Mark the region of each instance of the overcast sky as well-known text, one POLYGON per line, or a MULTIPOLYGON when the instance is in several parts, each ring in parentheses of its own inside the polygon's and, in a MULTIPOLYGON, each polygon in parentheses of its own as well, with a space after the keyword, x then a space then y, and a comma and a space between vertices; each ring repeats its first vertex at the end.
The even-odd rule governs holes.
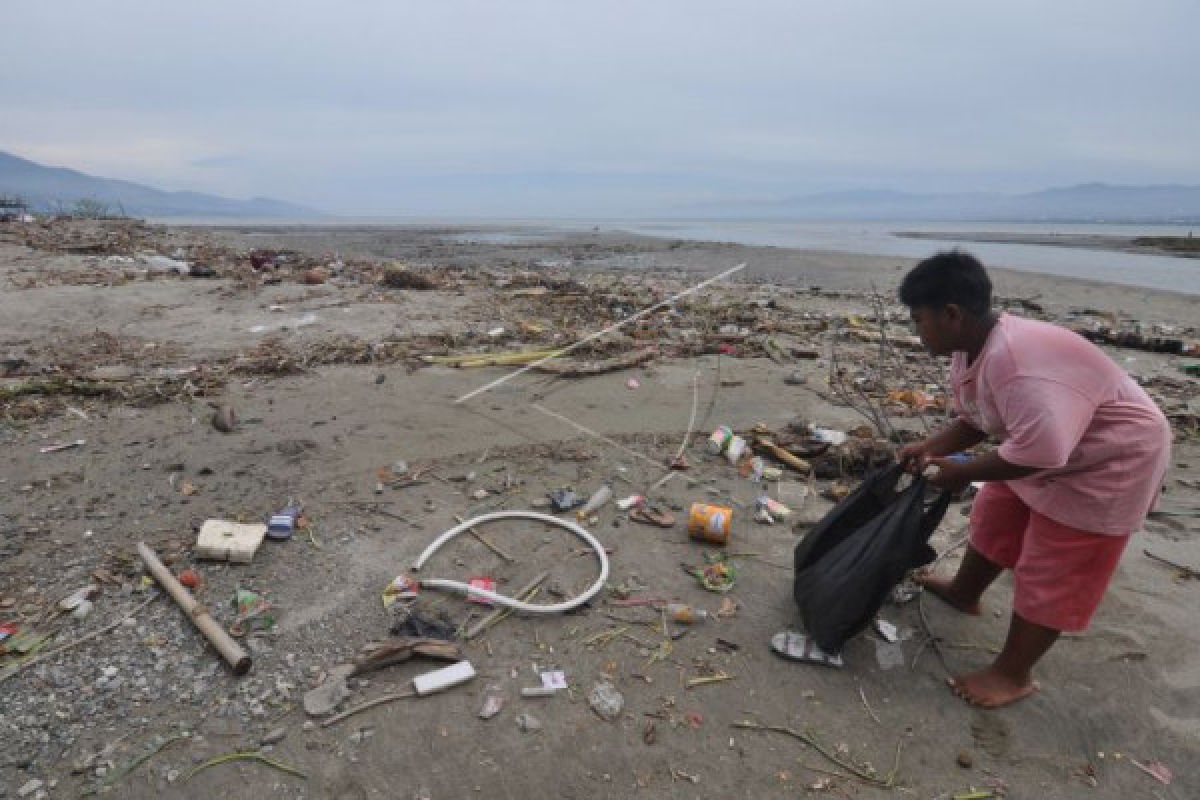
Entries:
POLYGON ((0 14, 0 149, 39 161, 173 189, 192 189, 232 196, 269 195, 340 213, 369 215, 632 216, 685 209, 696 203, 775 199, 814 191, 873 188, 919 191, 1021 191, 1095 180, 1119 183, 1200 183, 1200 1, 1010 0, 1002 3, 920 0, 601 2, 582 0, 462 2, 211 0, 204 2, 6 2, 0 14))

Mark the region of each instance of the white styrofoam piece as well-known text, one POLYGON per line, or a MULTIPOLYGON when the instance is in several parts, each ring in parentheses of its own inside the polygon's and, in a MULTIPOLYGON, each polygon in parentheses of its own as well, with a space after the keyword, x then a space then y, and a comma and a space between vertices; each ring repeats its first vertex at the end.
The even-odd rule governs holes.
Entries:
POLYGON ((470 662, 464 660, 443 668, 416 676, 413 680, 414 687, 418 695, 428 695, 465 682, 475 677, 476 673, 470 662))
POLYGON ((226 560, 237 563, 249 563, 264 539, 268 526, 261 524, 240 524, 225 520, 209 519, 204 522, 197 539, 195 550, 197 557, 212 560, 226 560))

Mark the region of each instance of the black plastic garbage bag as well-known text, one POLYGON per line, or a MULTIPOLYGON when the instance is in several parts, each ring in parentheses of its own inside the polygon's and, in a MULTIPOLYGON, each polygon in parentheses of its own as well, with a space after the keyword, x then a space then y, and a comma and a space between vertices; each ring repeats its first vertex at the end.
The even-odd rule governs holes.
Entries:
POLYGON ((936 554, 927 541, 943 517, 950 501, 949 493, 939 491, 931 503, 926 502, 927 480, 918 476, 907 487, 897 490, 904 472, 902 466, 895 465, 867 476, 859 487, 835 506, 797 546, 794 555, 794 594, 806 632, 826 652, 839 654, 845 642, 869 624, 892 590, 909 570, 930 563, 936 554))

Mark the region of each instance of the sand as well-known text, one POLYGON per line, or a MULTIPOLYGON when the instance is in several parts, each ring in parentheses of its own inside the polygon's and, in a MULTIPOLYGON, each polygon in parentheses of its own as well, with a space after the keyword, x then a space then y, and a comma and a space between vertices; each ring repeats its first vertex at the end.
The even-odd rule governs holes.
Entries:
MULTIPOLYGON (((228 599, 238 585, 267 593, 279 609, 277 634, 251 640, 256 664, 247 678, 232 677, 168 602, 160 600, 132 624, 0 684, 0 780, 12 795, 29 780, 57 781, 51 796, 73 796, 104 778, 71 764, 123 736, 104 760, 124 765, 168 732, 190 733, 114 784, 119 797, 789 797, 804 793, 931 798, 1006 786, 1009 797, 1185 798, 1200 795, 1200 635, 1195 626, 1200 581, 1178 581, 1142 549, 1200 566, 1196 518, 1152 521, 1133 541, 1091 632, 1061 640, 1037 670, 1044 690, 1028 701, 996 713, 971 709, 948 692, 940 658, 924 644, 922 610, 952 671, 981 667, 1003 640, 1012 591, 1007 575, 987 595, 982 619, 962 617, 928 597, 881 612, 913 637, 893 647, 869 632, 847 644, 845 670, 783 663, 766 648, 771 634, 795 623, 789 557, 801 531, 749 521, 756 489, 696 441, 687 454, 694 468, 657 491, 667 506, 716 499, 738 503, 737 560, 736 617, 705 622, 674 643, 669 661, 652 663, 653 650, 625 638, 590 649, 583 640, 619 625, 653 646, 652 613, 600 603, 579 615, 509 620, 465 649, 481 676, 443 695, 376 708, 329 729, 305 730, 298 697, 332 667, 389 629, 378 594, 440 531, 493 503, 526 508, 563 484, 588 491, 611 478, 619 496, 651 486, 682 439, 698 385, 700 429, 762 422, 776 429, 799 417, 844 430, 863 422, 852 409, 830 402, 824 360, 779 364, 768 359, 704 356, 659 359, 644 367, 582 379, 522 378, 461 407, 452 400, 505 372, 412 366, 411 361, 316 366, 294 375, 241 374, 214 396, 147 404, 73 398, 86 417, 62 411, 2 423, 0 600, 14 598, 26 621, 102 569, 135 577, 129 554, 142 538, 187 565, 193 528, 210 515, 258 519, 293 496, 312 515, 314 536, 264 546, 249 566, 198 565, 206 582, 200 597, 228 621, 228 599), (901 743, 897 786, 883 791, 841 777, 819 789, 833 765, 793 738, 731 727, 746 719, 808 731, 886 774, 901 743), (224 764, 184 781, 193 766, 223 752, 256 749, 261 735, 281 725, 288 733, 268 754, 307 773, 307 781, 255 764, 224 764), (424 484, 375 494, 377 471, 399 459, 436 467, 424 484), (625 696, 622 716, 603 722, 587 706, 586 694, 598 680, 611 680, 625 696), (546 699, 522 699, 517 690, 539 682, 533 667, 565 669, 573 691, 546 699), (234 435, 212 430, 208 402, 233 404, 244 422, 234 435), (506 694, 506 709, 487 722, 476 717, 489 684, 506 694), (602 442, 536 410, 533 400, 619 443, 602 442), (1175 782, 1163 787, 1130 760, 1170 765, 1175 782), (732 679, 688 690, 683 681, 716 669, 732 679), (85 447, 43 456, 39 446, 80 438, 85 447), (540 719, 541 731, 522 734, 514 720, 523 712, 540 719), (115 689, 99 682, 111 664, 125 680, 115 689), (806 385, 784 383, 798 369, 806 385)), ((514 323, 490 289, 389 293, 387 303, 360 285, 238 287, 233 279, 138 279, 115 285, 14 287, 16 281, 92 270, 87 258, 0 244, 0 353, 52 359, 104 331, 142 348, 132 362, 170 370, 232 358, 263 341, 262 324, 295 349, 351 334, 367 340, 446 333, 464 345, 499 322, 514 323)), ((745 260, 750 268, 720 299, 774 301, 815 314, 870 311, 862 289, 893 289, 904 260, 595 234, 513 244, 448 240, 446 229, 258 230, 244 229, 166 231, 164 248, 206 240, 237 247, 284 247, 347 260, 391 259, 470 270, 561 269, 590 280, 631 274, 686 282, 745 260)), ((610 505, 592 528, 612 551, 612 581, 716 611, 722 598, 701 590, 678 566, 702 557, 680 525, 666 532, 630 523, 610 505)), ((592 580, 594 564, 559 535, 513 523, 486 532, 518 561, 510 565, 472 539, 453 544, 428 569, 446 577, 490 574, 511 590, 545 568, 568 593, 592 580)), ((998 294, 1040 302, 1050 315, 1085 306, 1176 326, 1194 325, 1194 298, 997 270, 998 294)), ((1200 453, 1194 438, 1177 442, 1167 498, 1171 507, 1199 506, 1200 453)), ((60 642, 115 620, 137 600, 110 585, 87 621, 66 624, 60 642)), ((1142 376, 1181 379, 1178 357, 1115 349, 1112 356, 1142 376)), ((429 666, 410 662, 367 676, 351 704, 399 688, 429 666)), ((962 535, 964 505, 956 504, 934 539, 940 548, 962 535)), ((448 596, 438 606, 460 619, 471 606, 448 596)), ((810 522, 831 504, 815 498, 801 512, 810 522)))

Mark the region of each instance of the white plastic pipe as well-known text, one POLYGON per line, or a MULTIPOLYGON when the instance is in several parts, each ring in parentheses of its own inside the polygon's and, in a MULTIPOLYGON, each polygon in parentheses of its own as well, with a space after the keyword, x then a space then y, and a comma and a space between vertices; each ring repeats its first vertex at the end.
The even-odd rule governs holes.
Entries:
POLYGON ((424 587, 457 591, 472 597, 484 598, 498 605, 525 612, 539 614, 563 613, 579 607, 596 595, 605 585, 609 572, 609 564, 603 545, 583 527, 573 522, 537 512, 515 510, 491 512, 466 521, 441 534, 418 557, 411 567, 413 571, 419 571, 425 562, 444 544, 473 526, 488 522, 505 519, 531 519, 566 529, 586 542, 596 552, 600 565, 600 573, 596 581, 580 595, 570 600, 551 605, 531 604, 488 590, 468 585, 459 581, 440 579, 421 580, 420 584, 424 587))

